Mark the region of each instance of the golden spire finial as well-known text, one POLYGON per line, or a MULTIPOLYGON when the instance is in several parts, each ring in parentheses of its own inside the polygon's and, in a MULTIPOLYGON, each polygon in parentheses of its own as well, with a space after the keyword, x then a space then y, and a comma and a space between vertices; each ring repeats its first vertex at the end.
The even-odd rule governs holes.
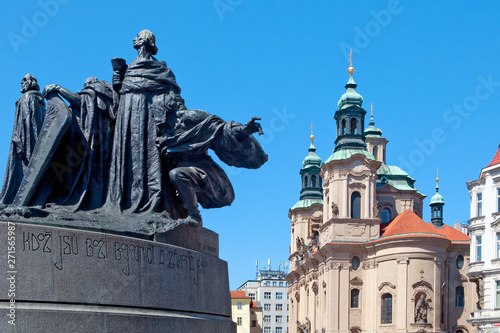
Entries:
POLYGON ((371 102, 371 118, 373 118, 373 102, 371 102))
POLYGON ((313 122, 311 122, 311 133, 310 138, 312 144, 314 139, 313 130, 313 122))
POLYGON ((436 185, 436 187, 438 187, 439 177, 439 169, 437 169, 436 185))
POLYGON ((348 69, 349 74, 353 75, 352 74, 354 73, 354 69, 352 65, 352 48, 350 51, 349 62, 350 60, 350 67, 348 69))

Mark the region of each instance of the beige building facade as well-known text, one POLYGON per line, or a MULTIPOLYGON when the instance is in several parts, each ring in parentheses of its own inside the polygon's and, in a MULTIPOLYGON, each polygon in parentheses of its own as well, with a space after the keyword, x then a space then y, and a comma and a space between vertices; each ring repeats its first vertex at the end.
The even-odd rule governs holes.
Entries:
POLYGON ((251 297, 246 296, 245 291, 230 291, 231 299, 231 309, 232 317, 233 321, 237 324, 237 333, 250 333, 251 329, 251 309, 252 301, 251 297))
POLYGON ((438 332, 471 333, 475 331, 467 320, 477 297, 475 285, 468 280, 469 247, 470 243, 467 235, 443 223, 443 211, 444 201, 436 185, 436 193, 431 200, 432 224, 422 221, 424 195, 414 187, 415 180, 398 167, 386 165, 386 150, 388 141, 382 137, 382 131, 374 126, 373 113, 366 131, 364 124, 366 111, 361 108, 363 98, 354 90, 357 86, 353 78, 354 70, 351 65, 345 94, 341 96, 336 114, 337 136, 334 153, 324 162, 316 155, 312 134, 310 148, 300 173, 302 186, 300 200, 290 209, 291 229, 290 271, 286 278, 289 283, 289 332, 327 332, 331 333, 386 332, 438 332))

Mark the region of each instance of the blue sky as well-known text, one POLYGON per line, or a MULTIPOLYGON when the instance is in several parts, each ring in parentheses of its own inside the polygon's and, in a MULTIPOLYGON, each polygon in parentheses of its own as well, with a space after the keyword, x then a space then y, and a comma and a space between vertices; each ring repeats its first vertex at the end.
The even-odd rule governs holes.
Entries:
POLYGON ((41 87, 54 83, 73 91, 81 90, 85 79, 91 75, 110 82, 112 73, 110 61, 112 57, 124 57, 128 63, 136 58, 131 39, 142 29, 148 28, 157 36, 158 59, 166 61, 175 74, 188 108, 202 109, 228 120, 245 122, 255 114, 261 117, 265 135, 259 138, 270 159, 260 170, 225 168, 235 188, 236 199, 231 207, 202 211, 205 226, 220 234, 220 257, 228 262, 231 288, 235 289, 248 279, 255 278, 255 260, 265 264, 270 257, 274 268, 289 257, 290 229, 287 210, 299 199, 300 183, 299 170, 309 147, 310 123, 314 122, 315 145, 319 156, 325 161, 334 149, 335 131, 334 114, 348 78, 348 49, 353 48, 354 78, 358 85, 357 91, 363 96, 365 110, 373 101, 376 126, 382 129, 388 141, 387 162, 391 165, 399 165, 417 180, 415 186, 426 195, 424 220, 429 221, 428 203, 435 190, 436 168, 440 169, 440 192, 445 198, 444 222, 451 224, 469 220, 469 197, 465 182, 477 179, 481 168, 490 162, 499 145, 500 75, 499 2, 433 1, 265 1, 231 0, 187 1, 126 1, 28 0, 4 2, 0 23, 2 76, 0 105, 3 118, 0 129, 0 174, 4 173, 11 135, 16 101, 19 97, 20 81, 27 72, 36 76, 41 87))

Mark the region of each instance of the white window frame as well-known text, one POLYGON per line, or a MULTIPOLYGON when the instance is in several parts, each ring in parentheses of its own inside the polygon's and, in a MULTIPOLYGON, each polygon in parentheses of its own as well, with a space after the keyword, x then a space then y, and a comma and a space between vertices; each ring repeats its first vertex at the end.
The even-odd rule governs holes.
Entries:
POLYGON ((481 262, 482 260, 482 234, 476 236, 476 262, 481 262))
POLYGON ((483 210, 482 204, 483 200, 482 196, 482 192, 476 194, 476 203, 477 217, 482 216, 482 208, 483 210))
POLYGON ((496 298, 496 309, 499 309, 500 307, 500 280, 496 280, 496 288, 495 292, 496 298))

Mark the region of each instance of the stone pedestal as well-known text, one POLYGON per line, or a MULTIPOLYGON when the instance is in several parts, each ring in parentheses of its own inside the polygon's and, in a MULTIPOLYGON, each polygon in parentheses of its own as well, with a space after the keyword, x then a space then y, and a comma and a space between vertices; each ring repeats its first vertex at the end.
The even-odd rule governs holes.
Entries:
POLYGON ((154 332, 200 332, 207 333, 236 332, 236 327, 231 318, 230 300, 227 263, 218 258, 218 241, 217 234, 202 228, 182 226, 170 233, 155 235, 155 241, 101 232, 0 221, 0 300, 2 304, 0 312, 0 332, 24 333, 28 332, 41 333, 75 332, 88 333, 129 332, 133 333, 154 332))

